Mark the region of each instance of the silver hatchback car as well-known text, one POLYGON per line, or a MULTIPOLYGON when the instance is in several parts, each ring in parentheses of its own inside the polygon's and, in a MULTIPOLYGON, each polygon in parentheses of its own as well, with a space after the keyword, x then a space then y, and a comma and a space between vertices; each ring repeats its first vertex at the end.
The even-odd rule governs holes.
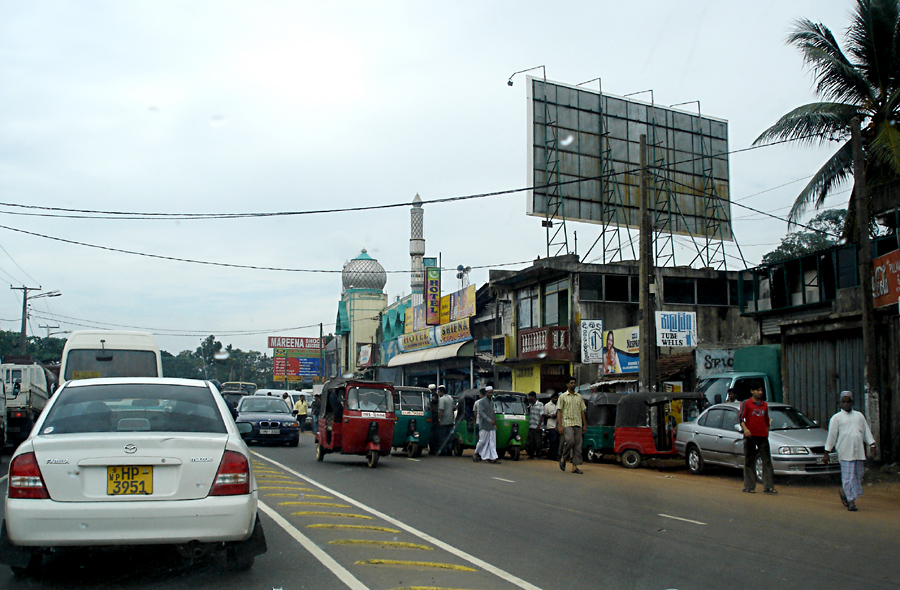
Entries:
MULTIPOLYGON (((790 405, 776 403, 768 403, 771 422, 769 438, 774 473, 779 475, 829 474, 841 472, 836 453, 829 455, 829 464, 823 464, 827 432, 815 422, 790 405)), ((679 454, 685 458, 688 469, 695 474, 701 473, 707 465, 719 465, 743 469, 744 462, 743 435, 738 424, 739 402, 716 404, 702 413, 695 421, 679 423, 674 446, 679 454)), ((762 481, 762 462, 759 458, 755 467, 758 480, 762 481)))

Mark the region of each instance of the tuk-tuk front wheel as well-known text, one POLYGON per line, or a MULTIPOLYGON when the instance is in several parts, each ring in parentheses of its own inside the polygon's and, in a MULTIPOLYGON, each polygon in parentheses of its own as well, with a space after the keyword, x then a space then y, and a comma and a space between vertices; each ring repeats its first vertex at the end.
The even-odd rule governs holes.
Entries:
POLYGON ((452 442, 452 451, 453 455, 457 457, 462 456, 463 452, 462 442, 458 439, 454 439, 452 442))
POLYGON ((519 461, 521 451, 520 448, 516 447, 515 448, 509 449, 509 453, 511 460, 515 461, 519 461))
POLYGON ((324 448, 321 443, 317 443, 316 446, 316 461, 321 462, 323 461, 325 455, 325 451, 324 448))
POLYGON ((598 462, 600 459, 600 455, 593 446, 588 446, 585 452, 585 460, 589 462, 598 462))
POLYGON ((368 451, 366 455, 367 459, 367 463, 368 467, 373 468, 377 466, 379 458, 379 453, 376 451, 368 451))
POLYGON ((407 450, 406 448, 408 458, 413 458, 419 456, 421 453, 421 449, 418 443, 412 442, 407 445, 407 450))
POLYGON ((633 449, 629 449, 622 453, 621 459, 624 466, 631 469, 637 468, 641 465, 642 461, 642 457, 640 453, 633 449))

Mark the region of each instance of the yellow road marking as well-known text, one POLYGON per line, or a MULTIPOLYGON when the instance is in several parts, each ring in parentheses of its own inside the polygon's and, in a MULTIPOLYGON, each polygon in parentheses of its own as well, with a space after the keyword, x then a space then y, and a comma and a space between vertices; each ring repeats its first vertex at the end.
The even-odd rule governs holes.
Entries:
POLYGON ((267 497, 290 497, 295 498, 299 497, 299 494, 283 493, 265 493, 264 495, 267 497))
POLYGON ((332 507, 349 508, 350 506, 346 504, 335 503, 325 502, 316 502, 294 501, 288 501, 286 502, 279 502, 278 505, 281 506, 325 506, 332 507))
POLYGON ((323 495, 304 494, 305 499, 306 498, 327 499, 333 499, 333 496, 323 495))
POLYGON ((299 487, 275 486, 258 486, 258 490, 268 490, 291 491, 315 491, 309 488, 299 487))
POLYGON ((434 548, 429 546, 404 542, 384 541, 380 541, 352 539, 340 539, 330 541, 329 544, 344 545, 363 545, 393 548, 406 549, 429 550, 433 552, 434 548))
POLYGON ((457 571, 476 572, 479 570, 465 566, 453 564, 429 562, 396 560, 374 559, 364 560, 354 562, 358 565, 379 565, 402 566, 420 567, 429 568, 445 569, 457 571))
POLYGON ((322 528, 343 529, 366 530, 371 530, 380 532, 395 533, 400 533, 400 530, 387 527, 364 525, 336 524, 310 524, 305 526, 308 528, 322 528))
POLYGON ((340 517, 347 518, 356 518, 360 519, 375 520, 371 516, 347 513, 330 512, 322 511, 301 511, 297 512, 291 513, 292 516, 308 516, 312 515, 340 517))

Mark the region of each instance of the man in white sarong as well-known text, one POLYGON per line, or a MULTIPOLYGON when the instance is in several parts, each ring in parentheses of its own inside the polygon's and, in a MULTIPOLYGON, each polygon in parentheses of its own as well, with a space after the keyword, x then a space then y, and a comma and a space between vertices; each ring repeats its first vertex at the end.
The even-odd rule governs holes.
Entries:
POLYGON ((484 388, 485 396, 476 402, 474 407, 475 411, 477 425, 479 429, 479 440, 475 449, 475 461, 483 460, 495 464, 499 463, 498 456, 496 449, 496 420, 492 398, 493 386, 487 386, 484 388))

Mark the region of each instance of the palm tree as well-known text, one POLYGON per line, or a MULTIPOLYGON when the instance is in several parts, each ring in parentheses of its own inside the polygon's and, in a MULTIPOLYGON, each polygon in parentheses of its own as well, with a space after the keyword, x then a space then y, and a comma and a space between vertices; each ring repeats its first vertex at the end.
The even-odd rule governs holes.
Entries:
MULTIPOLYGON (((800 50, 816 78, 816 92, 823 101, 804 105, 789 112, 754 141, 754 145, 786 140, 813 145, 836 141, 841 143, 839 148, 812 178, 796 198, 789 215, 789 226, 798 222, 801 216, 811 206, 817 210, 832 191, 853 178, 850 132, 852 119, 857 116, 861 122, 867 184, 877 184, 900 178, 900 130, 896 126, 900 117, 900 0, 858 0, 847 31, 845 55, 828 27, 805 19, 798 20, 787 42, 800 50)), ((844 230, 844 237, 855 235, 855 207, 851 198, 850 211, 844 230)))

